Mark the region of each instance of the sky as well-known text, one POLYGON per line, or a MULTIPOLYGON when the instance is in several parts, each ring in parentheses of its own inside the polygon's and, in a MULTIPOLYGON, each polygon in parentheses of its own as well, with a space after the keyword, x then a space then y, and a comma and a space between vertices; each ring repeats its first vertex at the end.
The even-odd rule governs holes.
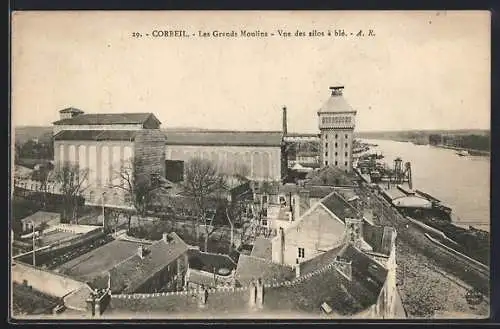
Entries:
POLYGON ((490 12, 167 12, 22 12, 14 13, 12 27, 12 125, 49 125, 59 117, 58 111, 69 106, 79 108, 87 113, 152 112, 160 119, 163 127, 195 127, 211 129, 248 130, 281 130, 281 107, 288 107, 288 131, 314 133, 318 131, 317 111, 330 95, 329 87, 337 83, 345 86, 344 97, 357 110, 356 131, 427 129, 490 129, 490 12), (314 29, 324 31, 338 29, 353 32, 373 30, 376 36, 360 38, 277 37, 278 30, 310 32, 314 29), (242 29, 272 33, 277 36, 265 38, 204 38, 190 36, 199 31, 238 31, 242 29), (143 36, 156 30, 183 29, 190 34, 189 38, 152 38, 143 36), (143 33, 142 39, 132 37, 133 32, 143 33))

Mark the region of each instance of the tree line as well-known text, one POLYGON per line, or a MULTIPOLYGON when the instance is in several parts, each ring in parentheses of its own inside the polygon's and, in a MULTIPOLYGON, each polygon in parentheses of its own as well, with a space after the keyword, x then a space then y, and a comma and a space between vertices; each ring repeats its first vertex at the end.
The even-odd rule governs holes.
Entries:
POLYGON ((463 148, 484 151, 490 151, 491 147, 490 142, 490 138, 489 134, 487 135, 452 135, 430 134, 429 137, 429 144, 434 145, 443 145, 463 148))

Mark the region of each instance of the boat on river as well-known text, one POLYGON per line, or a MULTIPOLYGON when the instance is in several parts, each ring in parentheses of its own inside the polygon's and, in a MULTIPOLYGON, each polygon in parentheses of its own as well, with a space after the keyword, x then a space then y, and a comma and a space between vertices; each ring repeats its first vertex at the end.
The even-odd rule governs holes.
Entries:
POLYGON ((460 150, 462 151, 457 152, 457 155, 462 156, 468 156, 470 155, 468 151, 464 150, 460 150))

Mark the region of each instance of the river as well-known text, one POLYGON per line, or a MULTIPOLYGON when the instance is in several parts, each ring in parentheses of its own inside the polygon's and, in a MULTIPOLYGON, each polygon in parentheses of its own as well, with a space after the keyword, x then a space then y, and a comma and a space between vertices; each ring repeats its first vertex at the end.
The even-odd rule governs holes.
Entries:
POLYGON ((454 222, 458 225, 467 227, 469 225, 485 230, 490 231, 490 157, 484 156, 458 156, 454 150, 440 148, 428 145, 418 145, 408 142, 399 142, 388 140, 377 140, 361 139, 362 142, 379 145, 370 149, 369 153, 382 153, 385 157, 379 161, 387 163, 392 168, 394 164, 394 159, 399 156, 404 162, 411 162, 413 188, 428 193, 453 209, 452 216, 454 222))

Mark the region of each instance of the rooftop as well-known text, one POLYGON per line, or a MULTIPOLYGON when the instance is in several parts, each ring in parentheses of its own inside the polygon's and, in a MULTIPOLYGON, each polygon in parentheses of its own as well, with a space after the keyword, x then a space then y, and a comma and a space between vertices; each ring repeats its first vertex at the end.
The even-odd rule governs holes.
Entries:
POLYGON ((128 293, 133 292, 137 289, 152 276, 175 260, 187 251, 189 247, 174 231, 168 235, 171 240, 166 242, 162 239, 146 247, 143 258, 136 254, 118 264, 110 270, 111 278, 111 290, 114 292, 128 293))
POLYGON ((70 107, 59 111, 59 113, 85 113, 81 110, 76 108, 70 107))
POLYGON ((306 179, 308 179, 306 185, 323 186, 357 186, 357 177, 351 173, 347 173, 342 170, 338 168, 329 166, 316 171, 311 172, 307 175, 306 179))
MULTIPOLYGON (((92 282, 92 286, 98 284, 93 281, 103 275, 107 286, 107 272, 112 268, 121 262, 136 254, 139 244, 122 240, 115 240, 104 245, 67 262, 62 265, 58 268, 59 272, 76 278, 83 281, 92 282)), ((103 286, 97 285, 98 288, 104 288, 103 286)))
POLYGON ((150 120, 155 121, 159 126, 160 121, 155 117, 153 113, 95 113, 91 114, 80 114, 71 118, 63 119, 57 121, 52 124, 57 125, 101 125, 124 124, 143 124, 150 120))
MULTIPOLYGON (((217 318, 225 317, 231 314, 251 314, 256 317, 262 314, 276 313, 321 315, 321 304, 326 302, 336 314, 346 315, 355 314, 375 304, 385 281, 387 272, 383 267, 355 248, 349 245, 340 250, 340 255, 345 259, 352 262, 352 280, 348 279, 337 270, 333 264, 324 267, 297 280, 290 280, 288 284, 279 283, 267 285, 264 291, 263 306, 261 310, 250 310, 248 303, 249 299, 249 290, 245 287, 234 289, 228 288, 208 291, 207 304, 200 308, 195 294, 191 293, 157 294, 144 296, 118 297, 113 297, 106 313, 110 315, 131 312, 138 312, 148 314, 156 314, 160 311, 167 316, 171 316, 175 314, 188 314, 192 317, 199 318, 208 316, 217 318)), ((255 272, 254 278, 262 277, 261 273, 255 272)))
POLYGON ((266 283, 270 283, 281 282, 295 278, 295 270, 290 267, 274 263, 269 260, 241 254, 239 258, 238 265, 236 271, 236 279, 242 286, 246 286, 254 279, 260 277, 266 283))
POLYGON ((261 236, 258 236, 255 241, 252 249, 251 256, 271 261, 272 259, 272 242, 271 240, 261 236))
POLYGON ((104 141, 108 140, 115 141, 134 141, 136 136, 137 131, 117 130, 64 130, 59 132, 54 136, 54 140, 67 140, 90 141, 104 141))
POLYGON ((343 221, 345 221, 345 218, 358 218, 361 216, 356 209, 343 198, 338 192, 334 191, 329 195, 321 200, 321 203, 339 218, 343 221))
POLYGON ((332 94, 329 98, 322 106, 318 111, 318 113, 337 113, 352 112, 356 112, 347 102, 341 93, 340 94, 336 94, 332 93, 332 94))
POLYGON ((166 130, 166 145, 190 145, 211 146, 215 146, 219 145, 224 146, 258 146, 277 147, 282 145, 282 132, 276 131, 192 131, 174 131, 166 130))
POLYGON ((21 220, 22 223, 28 223, 32 222, 36 225, 41 225, 39 224, 45 223, 49 221, 56 220, 60 218, 60 214, 59 213, 47 212, 43 211, 39 211, 29 216, 22 219, 21 220))

